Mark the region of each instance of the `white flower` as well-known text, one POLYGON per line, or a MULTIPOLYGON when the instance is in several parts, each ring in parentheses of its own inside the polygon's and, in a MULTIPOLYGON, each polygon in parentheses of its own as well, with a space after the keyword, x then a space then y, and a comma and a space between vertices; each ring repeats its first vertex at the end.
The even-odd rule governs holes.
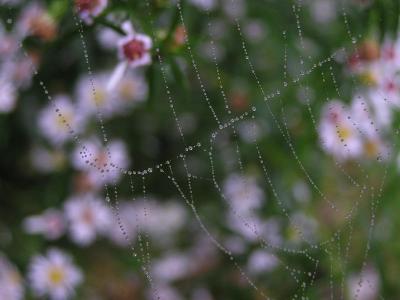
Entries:
MULTIPOLYGON (((354 121, 356 125, 361 131, 363 139, 363 152, 366 157, 375 159, 379 158, 386 159, 389 157, 389 147, 385 145, 380 135, 380 125, 382 125, 382 122, 376 120, 376 112, 374 115, 374 110, 370 109, 369 103, 362 96, 358 96, 353 100, 351 110, 351 116, 354 121)), ((385 114, 385 107, 381 107, 386 105, 386 109, 390 109, 387 102, 384 102, 379 109, 381 114, 385 114)), ((386 122, 391 120, 388 116, 386 122)))
POLYGON ((264 250, 257 250, 253 252, 252 252, 249 258, 247 265, 247 268, 251 274, 260 274, 265 272, 269 272, 276 268, 279 263, 279 261, 276 256, 264 250))
POLYGON ((231 203, 232 207, 238 214, 242 215, 246 215, 251 214, 251 211, 259 207, 263 204, 264 196, 263 190, 257 185, 255 178, 248 176, 243 176, 236 174, 232 174, 224 181, 223 188, 223 192, 227 199, 231 203))
POLYGON ((335 1, 331 0, 320 0, 318 1, 311 1, 310 4, 310 9, 311 15, 316 22, 320 24, 325 24, 329 23, 333 20, 335 19, 336 15, 337 14, 335 1))
POLYGON ((168 282, 183 279, 188 273, 190 271, 191 261, 190 257, 182 253, 173 253, 165 256, 164 257, 154 261, 152 265, 152 269, 151 273, 157 281, 164 282, 168 282))
POLYGON ((374 267, 368 266, 362 274, 353 275, 349 278, 347 283, 348 285, 349 299, 354 299, 357 294, 357 299, 368 300, 372 300, 377 299, 379 294, 380 280, 379 275, 374 267))
POLYGON ((217 5, 217 1, 215 0, 190 0, 190 3, 199 8, 206 11, 213 10, 217 5))
POLYGON ((40 112, 39 119, 39 128, 44 136, 53 144, 58 146, 62 144, 73 137, 70 131, 72 129, 77 133, 81 131, 83 126, 84 120, 83 114, 78 112, 68 97, 64 95, 59 95, 54 98, 54 106, 50 103, 40 112))
POLYGON ((118 104, 106 88, 107 83, 109 79, 110 75, 106 73, 99 73, 101 74, 89 75, 85 75, 79 79, 76 88, 76 96, 78 100, 78 106, 80 110, 84 112, 84 114, 96 114, 98 111, 102 113, 102 115, 106 117, 110 117, 116 110, 118 104))
POLYGON ((63 151, 57 149, 55 150, 50 150, 39 146, 35 146, 31 152, 31 161, 33 166, 39 171, 44 173, 48 173, 56 170, 61 168, 66 163, 66 157, 63 151))
POLYGON ((55 209, 48 209, 40 215, 31 216, 25 219, 23 223, 23 228, 24 226, 25 231, 31 234, 42 234, 48 239, 53 240, 59 238, 65 231, 66 226, 65 221, 63 214, 59 211, 55 209))
POLYGON ((261 21, 255 20, 249 20, 245 25, 243 28, 246 37, 249 41, 254 43, 261 42, 264 37, 265 37, 266 33, 265 26, 261 21))
POLYGON ((129 66, 133 68, 141 66, 151 64, 151 55, 150 51, 152 47, 152 42, 149 36, 135 32, 132 26, 129 22, 125 22, 122 26, 127 35, 118 41, 118 49, 120 58, 124 61, 128 62, 129 66))
POLYGON ((230 236, 225 239, 224 244, 227 249, 234 254, 240 255, 238 254, 243 254, 246 249, 246 244, 243 238, 242 238, 238 236, 230 236))
POLYGON ((124 112, 128 108, 133 106, 145 100, 147 96, 148 91, 148 87, 146 82, 142 74, 133 72, 127 72, 124 77, 120 80, 113 91, 113 93, 115 100, 118 104, 118 111, 124 112))
POLYGON ((68 299, 73 296, 75 287, 82 282, 82 273, 73 263, 71 257, 62 251, 53 248, 47 251, 47 256, 39 255, 34 257, 31 262, 28 273, 28 277, 31 285, 35 293, 38 297, 49 296, 50 299, 55 300, 61 300, 68 299))
POLYGON ((399 35, 396 41, 388 40, 385 41, 381 49, 381 61, 385 64, 391 65, 397 69, 399 69, 400 67, 400 37, 399 35))
POLYGON ((281 225, 278 219, 274 218, 270 218, 263 224, 264 226, 264 239, 269 243, 277 246, 282 244, 283 240, 281 232, 281 225))
POLYGON ((351 117, 351 121, 353 122, 356 129, 360 130, 363 136, 369 136, 376 135, 377 124, 374 124, 373 119, 373 112, 370 108, 369 103, 364 97, 360 95, 356 95, 353 100, 350 107, 349 116, 351 117))
MULTIPOLYGON (((131 202, 122 202, 120 208, 120 213, 121 223, 122 223, 130 241, 136 236, 137 231, 146 232, 153 238, 156 243, 164 245, 169 244, 173 241, 174 234, 183 227, 187 219, 187 214, 185 209, 179 202, 169 201, 165 203, 160 203, 154 199, 149 198, 145 200, 142 198, 138 198, 131 202)), ((117 224, 111 227, 108 236, 119 245, 126 245, 127 242, 121 232, 117 232, 120 230, 117 224)))
POLYGON ((69 223, 69 228, 71 239, 79 245, 85 246, 93 242, 97 234, 107 232, 112 222, 113 217, 109 208, 101 200, 96 198, 92 195, 86 194, 87 195, 71 197, 65 204, 64 210, 66 218, 69 223))
POLYGON ((17 269, 0 253, 0 299, 9 300, 18 300, 23 299, 24 289, 22 283, 22 279, 17 269))
POLYGON ((121 35, 114 30, 107 27, 104 27, 99 29, 96 33, 96 36, 99 43, 102 47, 103 48, 109 50, 114 50, 117 43, 121 35))
POLYGON ((223 0, 222 5, 223 10, 226 15, 233 19, 238 18, 240 18, 244 16, 246 12, 246 1, 242 0, 223 0))
POLYGON ((90 24, 93 22, 93 18, 99 15, 103 12, 107 5, 108 0, 76 0, 74 1, 75 5, 75 9, 76 9, 79 16, 83 19, 85 23, 90 24))
POLYGON ((93 114, 101 112, 104 117, 110 117, 116 113, 125 113, 129 111, 128 109, 146 98, 148 90, 146 82, 141 74, 131 72, 127 72, 123 77, 116 82, 111 90, 107 89, 107 86, 111 79, 112 75, 109 73, 102 73, 92 76, 83 76, 79 81, 76 88, 76 93, 79 108, 86 113, 93 114), (95 90, 93 92, 92 81, 94 86, 95 90))
POLYGON ((317 221, 313 218, 304 214, 301 212, 295 212, 291 217, 291 223, 289 229, 289 237, 291 241, 295 244, 306 241, 308 242, 312 242, 316 240, 316 234, 318 226, 317 221))
POLYGON ((120 223, 119 225, 117 217, 114 217, 113 224, 109 228, 107 234, 108 238, 120 246, 126 246, 135 239, 139 227, 138 218, 135 217, 140 213, 144 213, 141 211, 139 212, 134 202, 123 202, 119 201, 119 213, 120 223), (124 234, 119 226, 121 224, 123 226, 124 234))
POLYGON ((0 23, 0 40, 1 38, 2 42, 0 45, 0 60, 6 60, 10 59, 10 56, 15 54, 17 52, 18 48, 18 39, 12 34, 8 34, 3 25, 3 24, 0 23))
POLYGON ((239 135, 242 140, 247 143, 253 143, 261 137, 263 133, 263 131, 259 123, 255 121, 244 121, 239 124, 237 128, 238 132, 239 135))
POLYGON ((354 158, 360 156, 362 152, 362 141, 356 128, 347 117, 351 115, 350 114, 345 106, 340 101, 332 101, 324 107, 318 130, 323 149, 334 156, 338 159, 342 160, 350 158, 354 158))
POLYGON ((169 201, 165 203, 160 203, 153 199, 137 199, 135 204, 138 212, 138 219, 141 230, 145 231, 151 235, 157 243, 167 243, 171 241, 175 232, 184 226, 187 218, 187 214, 185 209, 180 203, 173 201, 169 201))
POLYGON ((103 146, 97 138, 92 138, 83 142, 82 145, 78 146, 75 150, 72 157, 72 164, 76 169, 87 172, 91 179, 91 181, 99 187, 107 183, 113 183, 119 180, 121 176, 121 172, 120 168, 125 169, 129 166, 129 160, 125 144, 119 140, 113 140, 108 143, 107 146, 103 146))
POLYGON ((4 63, 2 73, 6 74, 7 78, 11 81, 16 88, 20 89, 24 89, 30 86, 35 66, 37 66, 37 59, 33 54, 27 57, 23 55, 19 55, 12 60, 10 60, 4 63))
POLYGON ((244 217, 230 213, 229 213, 227 217, 227 224, 229 228, 239 234, 248 241, 253 242, 257 241, 260 238, 262 238, 265 232, 265 226, 261 219, 257 216, 253 215, 248 215, 244 217))
POLYGON ((157 290, 157 294, 154 289, 148 290, 146 294, 146 299, 154 299, 155 297, 159 297, 159 299, 166 300, 183 300, 183 298, 179 293, 179 291, 171 286, 164 283, 158 283, 157 285, 156 283, 157 290))
POLYGON ((10 81, 5 78, 0 78, 0 112, 10 112, 15 109, 17 98, 17 94, 15 86, 10 81))
POLYGON ((368 98, 370 101, 371 106, 373 109, 374 114, 376 123, 377 123, 378 127, 384 128, 388 128, 390 125, 393 119, 393 111, 391 103, 390 104, 388 100, 383 93, 376 89, 375 89, 368 92, 368 98))

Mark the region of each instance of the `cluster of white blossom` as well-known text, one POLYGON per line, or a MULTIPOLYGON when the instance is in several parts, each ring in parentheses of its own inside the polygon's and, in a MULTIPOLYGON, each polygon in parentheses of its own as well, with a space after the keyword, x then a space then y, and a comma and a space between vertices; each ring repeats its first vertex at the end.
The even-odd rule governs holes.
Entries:
POLYGON ((350 104, 346 104, 339 100, 333 100, 326 104, 323 109, 319 126, 319 134, 322 146, 326 152, 331 154, 337 159, 342 160, 362 158, 366 158, 382 160, 390 157, 391 148, 388 139, 392 131, 394 117, 400 106, 400 38, 394 41, 388 39, 382 46, 371 40, 364 41, 349 58, 347 64, 350 75, 358 78, 364 84, 354 95, 350 104))

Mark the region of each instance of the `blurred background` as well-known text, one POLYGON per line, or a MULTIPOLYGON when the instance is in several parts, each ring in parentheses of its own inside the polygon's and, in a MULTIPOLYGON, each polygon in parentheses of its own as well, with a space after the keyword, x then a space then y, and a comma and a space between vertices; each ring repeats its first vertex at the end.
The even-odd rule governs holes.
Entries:
POLYGON ((399 174, 400 42, 398 35, 400 4, 397 0, 302 0, 284 1, 262 0, 73 0, 44 1, 1 0, 0 14, 0 299, 165 299, 217 300, 228 299, 399 299, 400 245, 397 241, 399 198, 398 178, 399 174))

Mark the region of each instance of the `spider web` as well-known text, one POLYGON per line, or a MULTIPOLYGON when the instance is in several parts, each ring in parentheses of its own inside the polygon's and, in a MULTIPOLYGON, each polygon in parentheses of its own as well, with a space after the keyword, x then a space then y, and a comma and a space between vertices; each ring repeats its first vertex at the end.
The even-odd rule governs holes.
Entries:
MULTIPOLYGON (((77 145, 82 148, 82 157, 101 173, 117 170, 123 175, 123 180, 129 183, 132 202, 140 194, 146 202, 148 193, 157 193, 157 189, 147 184, 147 180, 160 180, 169 182, 172 191, 187 206, 199 228, 237 271, 250 288, 262 299, 270 299, 274 288, 268 285, 268 274, 264 283, 251 277, 242 265, 242 258, 238 258, 221 239, 218 230, 208 222, 208 217, 201 212, 201 192, 205 185, 212 191, 216 199, 224 203, 226 210, 221 212, 222 217, 229 212, 254 234, 256 245, 272 254, 280 263, 280 270, 286 274, 285 280, 296 285, 291 299, 309 299, 309 288, 319 284, 319 267, 324 259, 329 260, 329 299, 343 299, 345 295, 345 284, 350 256, 350 250, 354 234, 354 220, 360 209, 360 201, 368 201, 370 205, 370 218, 362 261, 359 267, 361 275, 359 283, 360 289, 352 296, 356 300, 362 285, 367 285, 362 276, 366 268, 379 206, 389 164, 385 164, 379 154, 376 161, 382 165, 383 175, 377 190, 370 182, 370 175, 364 165, 356 161, 356 167, 363 177, 359 180, 348 174, 342 162, 334 159, 334 165, 348 183, 358 190, 354 203, 349 209, 344 210, 325 194, 319 183, 299 154, 298 146, 290 131, 290 114, 286 108, 285 90, 298 85, 305 93, 306 111, 316 134, 318 133, 317 124, 311 101, 308 76, 319 72, 323 85, 334 87, 338 98, 343 97, 333 70, 334 60, 341 55, 350 55, 358 39, 351 29, 351 24, 343 4, 341 4, 343 21, 351 46, 343 46, 324 59, 316 61, 311 56, 305 57, 299 56, 300 71, 297 77, 288 78, 287 41, 283 53, 283 79, 272 92, 266 91, 253 62, 239 17, 233 17, 233 24, 239 37, 238 45, 242 50, 242 63, 248 66, 250 77, 246 79, 256 84, 263 106, 259 102, 249 110, 237 116, 233 113, 226 95, 226 90, 216 52, 215 39, 212 32, 211 12, 205 9, 205 20, 209 33, 210 45, 216 80, 220 95, 217 99, 212 99, 202 75, 196 55, 191 43, 191 36, 182 2, 177 0, 175 4, 178 10, 180 22, 184 29, 186 53, 200 90, 204 105, 208 108, 211 120, 215 123, 215 128, 209 132, 208 138, 187 144, 182 124, 179 119, 178 103, 169 84, 165 59, 159 48, 155 48, 167 100, 164 105, 169 106, 182 144, 182 152, 161 163, 155 163, 147 168, 139 170, 127 170, 115 165, 97 168, 93 157, 64 117, 64 122, 77 145), (292 161, 292 168, 302 176, 306 183, 329 209, 333 213, 345 213, 346 224, 331 234, 331 238, 322 241, 310 240, 293 218, 282 190, 274 180, 271 169, 260 145, 266 137, 257 137, 255 125, 264 117, 261 110, 266 110, 274 127, 284 140, 283 151, 286 158, 292 161), (235 209, 221 187, 225 174, 219 174, 217 166, 225 157, 224 147, 233 151, 235 158, 235 167, 231 170, 246 175, 246 165, 258 170, 264 187, 277 207, 276 216, 281 217, 296 231, 302 243, 298 246, 273 243, 264 237, 254 223, 235 209), (238 137, 238 125, 251 120, 251 142, 243 145, 238 137), (206 171, 199 172, 189 162, 194 158, 206 166, 206 171), (212 105, 217 101, 223 101, 225 109, 222 113, 212 105), (339 278, 334 278, 334 261, 340 264, 339 278), (251 155, 245 155, 243 148, 251 149, 251 155), (279 112, 274 111, 275 106, 279 107, 279 112)), ((137 222, 138 235, 136 241, 130 241, 120 215, 120 194, 117 182, 104 186, 105 199, 113 211, 119 227, 128 242, 133 258, 138 261, 156 299, 162 299, 151 273, 151 239, 146 231, 141 231, 137 222)), ((305 50, 302 20, 303 2, 292 1, 292 12, 297 23, 282 30, 282 36, 286 42, 288 33, 297 33, 300 49, 305 50)), ((84 27, 81 20, 74 13, 74 21, 79 34, 87 72, 91 79, 92 93, 96 96, 96 87, 92 78, 93 72, 87 49, 84 27)), ((104 146, 110 159, 112 155, 107 144, 109 139, 102 115, 98 108, 97 119, 104 146)), ((156 27, 149 0, 144 0, 153 40, 157 41, 156 27)), ((49 101, 53 104, 53 99, 43 81, 38 82, 49 101)), ((145 219, 152 213, 149 205, 141 212, 137 212, 136 220, 142 213, 145 219)), ((363 129, 352 119, 352 126, 363 135, 363 129)), ((351 83, 354 89, 358 88, 352 74, 351 83)), ((54 107, 56 113, 63 117, 62 111, 54 107)), ((233 6, 237 5, 236 0, 231 0, 233 6)), ((35 68, 34 75, 40 76, 35 68)), ((325 101, 331 100, 327 94, 325 101)), ((373 121, 368 111, 368 119, 373 121)), ((348 146, 343 142, 344 150, 348 146)))

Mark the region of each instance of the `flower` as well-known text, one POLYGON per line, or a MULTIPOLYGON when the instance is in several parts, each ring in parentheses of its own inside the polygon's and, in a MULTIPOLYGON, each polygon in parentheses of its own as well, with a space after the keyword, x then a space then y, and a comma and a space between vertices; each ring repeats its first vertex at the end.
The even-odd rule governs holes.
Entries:
POLYGON ((9 262, 7 258, 0 254, 0 299, 13 300, 18 300, 23 299, 24 289, 22 283, 22 279, 17 269, 9 262))
POLYGON ((109 208, 99 199, 90 194, 88 194, 81 196, 75 196, 68 199, 64 207, 65 216, 68 221, 70 234, 72 240, 81 246, 86 246, 93 242, 97 234, 107 232, 112 221, 113 217, 109 208))
POLYGON ((20 35, 24 37, 30 35, 35 36, 45 41, 49 41, 53 40, 56 36, 57 32, 57 26, 52 16, 46 12, 46 10, 40 5, 36 3, 32 3, 24 8, 22 12, 17 25, 17 29, 20 35))
POLYGON ((309 242, 307 243, 315 242, 317 233, 318 225, 317 221, 312 217, 305 214, 299 211, 300 212, 294 212, 291 216, 290 220, 291 220, 290 226, 288 228, 288 232, 289 242, 296 245, 305 241, 309 242))
POLYGON ((76 89, 76 93, 79 108, 86 114, 94 114, 100 111, 104 117, 110 117, 117 113, 126 113, 129 108, 142 101, 146 98, 148 90, 147 85, 142 74, 130 72, 128 72, 116 83, 112 90, 107 89, 107 83, 109 82, 111 74, 107 73, 102 73, 91 76, 83 76, 78 82, 76 89), (93 92, 92 84, 93 83, 95 90, 93 92))
POLYGON ((156 293, 154 289, 151 289, 147 290, 146 295, 146 299, 154 299, 154 297, 165 300, 183 300, 183 297, 180 295, 179 290, 169 285, 162 283, 161 284, 157 284, 157 291, 156 293))
POLYGON ((264 250, 254 250, 256 251, 252 252, 248 260, 247 268, 251 274, 261 274, 267 272, 269 272, 276 268, 279 263, 279 262, 276 256, 264 250))
POLYGON ((147 65, 151 63, 151 55, 152 41, 149 36, 135 32, 130 22, 125 22, 122 24, 122 28, 126 33, 127 35, 119 39, 117 43, 118 47, 118 54, 121 61, 116 67, 107 85, 107 89, 112 92, 118 83, 123 77, 125 73, 128 66, 132 68, 136 68, 142 66, 147 65))
POLYGON ((62 144, 73 137, 70 130, 74 130, 76 133, 81 131, 85 120, 83 113, 77 113, 75 106, 74 106, 67 95, 59 95, 54 98, 53 103, 51 103, 40 112, 39 117, 38 124, 42 134, 53 144, 58 146, 62 144))
POLYGON ((347 108, 339 101, 333 100, 323 107, 323 111, 318 130, 321 143, 324 150, 338 159, 343 160, 360 156, 362 152, 362 141, 357 130, 356 129, 348 118, 350 114, 347 108))
POLYGON ((64 217, 62 212, 58 210, 54 209, 48 209, 39 215, 31 216, 25 219, 23 223, 23 228, 24 226, 25 231, 31 234, 43 234, 47 239, 52 240, 59 238, 65 231, 66 226, 64 217))
POLYGON ((135 72, 128 72, 119 82, 116 87, 113 94, 114 94, 115 100, 118 104, 118 111, 124 112, 127 108, 138 104, 146 99, 148 91, 148 87, 143 75, 143 74, 135 72))
POLYGON ((254 215, 248 215, 244 217, 240 215, 237 215, 231 212, 227 216, 226 220, 229 228, 235 232, 240 235, 249 242, 254 242, 264 235, 266 228, 265 223, 258 216, 254 215))
POLYGON ((264 194, 262 189, 258 186, 254 177, 247 176, 243 176, 236 174, 232 174, 224 181, 223 188, 223 192, 230 203, 235 211, 241 215, 247 215, 251 214, 251 210, 258 208, 262 205, 264 198, 264 194))
POLYGON ((10 80, 9 80, 5 78, 0 78, 0 112, 7 113, 13 111, 16 105, 17 99, 17 92, 15 87, 10 80))
POLYGON ((390 65, 398 69, 400 68, 400 38, 398 37, 395 41, 387 39, 384 43, 381 49, 381 59, 383 63, 390 65))
POLYGON ((119 201, 119 223, 117 218, 113 218, 113 224, 109 228, 107 232, 108 238, 116 244, 120 246, 126 246, 133 241, 136 236, 139 225, 137 215, 142 212, 139 212, 135 203, 133 202, 119 201), (124 233, 120 227, 120 225, 123 227, 124 233))
POLYGON ((324 25, 334 20, 337 14, 337 9, 334 1, 326 0, 319 0, 321 1, 316 1, 310 2, 310 11, 311 15, 315 21, 319 25, 324 25))
POLYGON ((184 226, 187 218, 187 214, 185 209, 179 202, 169 201, 162 204, 153 199, 137 199, 136 201, 137 209, 139 213, 139 224, 142 229, 150 234, 157 243, 167 243, 172 241, 173 236, 178 230, 184 226), (148 215, 145 215, 145 211, 149 211, 148 215))
POLYGON ((159 259, 154 261, 152 265, 152 274, 158 282, 168 282, 177 280, 182 279, 186 277, 190 271, 190 267, 193 262, 187 254, 181 253, 170 253, 159 259))
POLYGON ((8 59, 17 52, 18 48, 18 41, 17 37, 13 34, 9 34, 4 27, 0 22, 0 37, 2 41, 0 45, 0 60, 6 60, 8 59))
POLYGON ((74 293, 75 287, 82 282, 82 272, 74 265, 70 256, 62 251, 54 248, 51 248, 46 255, 38 255, 33 258, 29 267, 28 277, 33 290, 37 296, 42 297, 47 295, 51 300, 62 300, 70 298, 74 293))
POLYGON ((127 35, 118 41, 118 49, 120 58, 124 61, 128 62, 128 65, 133 68, 141 66, 151 64, 151 55, 150 51, 152 47, 152 42, 149 36, 144 34, 136 33, 133 29, 131 23, 125 22, 122 26, 127 35))
POLYGON ((16 55, 13 60, 9 60, 3 64, 2 73, 6 74, 6 78, 10 80, 13 84, 13 85, 19 89, 24 89, 29 87, 31 83, 34 72, 34 67, 38 66, 39 57, 34 53, 29 53, 28 56, 21 55, 21 53, 18 54, 20 55, 16 55))
POLYGON ((111 93, 110 94, 106 88, 106 85, 109 79, 109 75, 106 73, 101 73, 93 75, 85 75, 79 79, 77 84, 75 93, 78 100, 78 106, 80 110, 84 112, 84 114, 92 115, 98 113, 96 112, 101 112, 105 117, 109 117, 115 112, 117 104, 114 100, 111 93))
POLYGON ((362 274, 353 275, 349 278, 347 282, 349 295, 348 294, 349 298, 355 298, 365 300, 370 300, 377 299, 379 294, 380 280, 379 275, 374 267, 368 265, 362 274))
MULTIPOLYGON (((103 28, 98 28, 96 31, 96 37, 100 45, 103 49, 109 50, 113 50, 115 49, 115 45, 117 44, 120 37, 120 34, 118 33, 114 30, 107 27, 101 27, 103 28)), ((114 21, 112 18, 110 21, 114 21)))
POLYGON ((217 1, 213 0, 190 0, 189 2, 193 5, 199 8, 200 9, 207 11, 212 10, 217 6, 217 1))
POLYGON ((35 169, 43 173, 49 173, 53 171, 61 169, 65 165, 66 161, 65 153, 61 150, 58 149, 50 150, 40 146, 35 146, 31 152, 31 162, 35 169))
POLYGON ((121 169, 127 168, 129 164, 129 160, 125 144, 120 140, 112 140, 104 147, 97 138, 93 137, 81 143, 83 145, 78 146, 73 153, 72 158, 72 165, 78 170, 88 172, 92 182, 98 187, 102 187, 105 183, 113 183, 119 180, 121 176, 121 169))
POLYGON ((252 143, 256 140, 257 140, 261 137, 263 133, 263 129, 260 125, 259 122, 253 120, 251 121, 244 121, 239 124, 237 128, 238 132, 239 135, 242 140, 247 143, 252 143))
POLYGON ((83 19, 85 23, 90 24, 93 22, 93 18, 99 15, 103 12, 107 5, 108 0, 76 0, 74 1, 75 5, 75 9, 76 9, 79 16, 83 19))

